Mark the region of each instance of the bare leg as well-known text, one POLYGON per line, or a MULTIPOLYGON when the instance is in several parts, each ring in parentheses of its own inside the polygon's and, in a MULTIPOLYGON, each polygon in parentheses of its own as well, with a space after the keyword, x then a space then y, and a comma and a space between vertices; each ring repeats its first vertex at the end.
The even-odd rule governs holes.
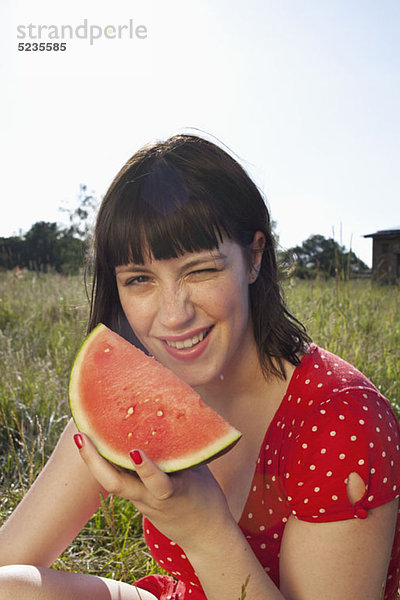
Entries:
POLYGON ((112 580, 88 575, 56 571, 49 568, 24 565, 11 565, 0 567, 0 600, 117 600, 158 600, 153 594, 147 591, 141 590, 131 585, 112 580))

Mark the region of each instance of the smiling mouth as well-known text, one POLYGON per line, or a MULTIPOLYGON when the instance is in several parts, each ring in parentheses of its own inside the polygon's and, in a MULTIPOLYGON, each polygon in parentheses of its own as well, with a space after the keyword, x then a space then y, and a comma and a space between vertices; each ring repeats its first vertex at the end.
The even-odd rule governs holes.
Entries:
POLYGON ((175 348, 179 350, 184 349, 189 349, 195 346, 205 339, 211 331, 212 326, 205 329, 201 332, 193 336, 193 337, 182 340, 176 341, 165 340, 166 344, 170 347, 175 348))

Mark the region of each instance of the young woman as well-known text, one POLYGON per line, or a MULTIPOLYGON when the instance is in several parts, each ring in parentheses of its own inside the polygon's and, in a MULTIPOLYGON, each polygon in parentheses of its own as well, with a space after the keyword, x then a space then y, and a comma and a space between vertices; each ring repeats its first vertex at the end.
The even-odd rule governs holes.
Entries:
POLYGON ((268 211, 258 190, 238 163, 216 145, 195 136, 180 135, 144 148, 129 160, 111 185, 99 211, 94 242, 93 272, 94 277, 89 330, 101 321, 150 353, 199 391, 204 400, 244 434, 233 450, 208 465, 169 476, 159 470, 140 448, 133 448, 131 455, 138 477, 117 471, 98 455, 88 437, 78 433, 71 421, 44 470, 0 533, 0 599, 48 599, 237 600, 245 583, 247 600, 361 600, 396 599, 399 576, 398 496, 400 483, 399 426, 388 402, 361 373, 336 356, 312 344, 300 323, 286 310, 280 293, 268 211), (98 492, 118 494, 131 500, 144 516, 144 532, 151 554, 172 576, 150 576, 138 581, 136 586, 81 574, 59 573, 49 568, 98 507, 98 492))

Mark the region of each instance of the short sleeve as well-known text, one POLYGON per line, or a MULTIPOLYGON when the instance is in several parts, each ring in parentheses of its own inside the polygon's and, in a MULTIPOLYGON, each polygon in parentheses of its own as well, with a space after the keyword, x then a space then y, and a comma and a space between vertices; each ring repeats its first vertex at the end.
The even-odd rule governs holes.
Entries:
POLYGON ((291 512, 300 519, 311 522, 324 522, 356 518, 366 518, 368 510, 392 500, 400 494, 400 446, 399 425, 387 400, 374 388, 347 389, 320 403, 317 409, 309 413, 294 437, 292 452, 285 462, 285 472, 282 478, 284 490, 291 512), (365 485, 365 494, 353 507, 347 496, 348 477, 352 473, 358 473, 365 485))

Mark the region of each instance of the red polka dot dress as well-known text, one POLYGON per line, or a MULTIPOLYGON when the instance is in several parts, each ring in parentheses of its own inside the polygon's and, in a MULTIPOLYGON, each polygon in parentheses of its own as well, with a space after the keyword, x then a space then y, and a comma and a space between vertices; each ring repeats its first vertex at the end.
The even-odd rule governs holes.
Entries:
MULTIPOLYGON (((294 372, 285 395, 267 431, 256 463, 251 488, 239 525, 258 559, 272 580, 279 586, 279 553, 283 532, 290 516, 309 522, 324 522, 367 517, 370 509, 385 504, 400 495, 400 427, 389 403, 365 376, 340 358, 312 344, 294 372), (358 473, 365 485, 365 495, 353 506, 348 499, 346 489, 348 477, 351 473, 358 473)), ((205 596, 195 574, 183 550, 159 532, 148 520, 144 519, 144 535, 150 551, 156 562, 180 582, 173 582, 174 592, 164 596, 160 592, 166 581, 171 585, 171 579, 160 577, 160 588, 154 589, 154 581, 148 589, 163 598, 204 600, 205 596)), ((386 585, 385 600, 397 600, 400 559, 400 518, 398 520, 386 585)), ((136 584, 142 587, 147 585, 145 580, 139 580, 136 584)))

